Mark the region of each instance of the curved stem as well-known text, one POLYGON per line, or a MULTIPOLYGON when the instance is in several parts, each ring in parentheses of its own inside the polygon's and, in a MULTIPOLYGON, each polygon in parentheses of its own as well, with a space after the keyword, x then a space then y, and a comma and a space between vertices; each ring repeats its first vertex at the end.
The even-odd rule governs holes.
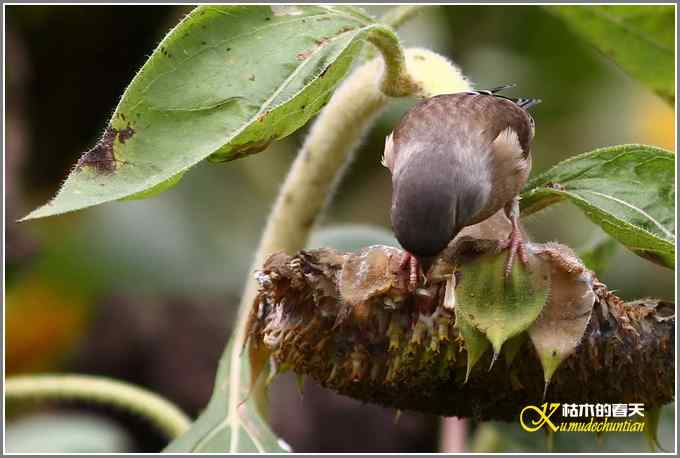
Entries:
POLYGON ((384 69, 380 89, 383 94, 394 97, 399 97, 411 95, 417 92, 418 87, 412 79, 406 67, 406 59, 398 38, 393 29, 389 27, 381 25, 377 25, 370 30, 367 40, 377 48, 382 55, 384 63, 384 69))
POLYGON ((154 393, 142 388, 123 382, 101 377, 82 375, 33 375, 8 377, 5 382, 5 395, 7 400, 76 400, 115 406, 137 414, 147 419, 156 426, 170 439, 177 437, 188 429, 191 421, 180 409, 165 399, 154 393))

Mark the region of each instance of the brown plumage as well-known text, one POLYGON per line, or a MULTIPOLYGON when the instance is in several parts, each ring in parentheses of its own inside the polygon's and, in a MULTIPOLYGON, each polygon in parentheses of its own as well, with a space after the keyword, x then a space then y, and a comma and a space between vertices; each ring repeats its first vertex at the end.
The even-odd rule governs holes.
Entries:
POLYGON ((532 100, 513 100, 495 95, 493 90, 436 96, 421 102, 408 111, 386 141, 383 164, 391 170, 393 187, 391 219, 395 235, 406 251, 422 259, 434 256, 441 252, 463 227, 478 223, 505 207, 509 216, 513 216, 513 203, 527 179, 531 168, 530 148, 534 133, 534 122, 525 107, 537 102, 532 100))

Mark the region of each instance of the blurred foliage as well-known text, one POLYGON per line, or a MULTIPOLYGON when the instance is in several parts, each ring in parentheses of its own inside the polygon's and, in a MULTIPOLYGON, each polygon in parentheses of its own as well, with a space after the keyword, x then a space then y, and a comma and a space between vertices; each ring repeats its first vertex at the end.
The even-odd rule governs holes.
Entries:
POLYGON ((133 444, 131 439, 123 428, 104 417, 92 414, 59 412, 61 413, 39 414, 29 415, 9 424, 6 433, 6 450, 10 453, 128 453, 133 452, 133 444))
POLYGON ((564 19, 575 32, 590 42, 635 78, 647 85, 671 104, 675 101, 675 36, 674 32, 675 8, 670 5, 637 5, 631 6, 615 5, 591 5, 586 7, 580 6, 555 6, 547 8, 564 19))
POLYGON ((383 227, 371 225, 351 224, 346 224, 342 225, 331 225, 319 228, 312 233, 310 240, 307 245, 309 249, 328 247, 334 248, 340 251, 358 251, 366 246, 375 245, 384 245, 398 247, 398 242, 392 232, 383 227))
MULTIPOLYGON (((205 409, 187 431, 176 438, 165 448, 163 452, 174 453, 277 453, 290 452, 291 448, 287 443, 273 434, 269 425, 263 418, 257 404, 250 381, 256 381, 267 360, 267 354, 261 365, 255 365, 247 358, 234 361, 231 354, 235 339, 231 339, 220 361, 213 394, 205 409), (232 406, 236 406, 236 411, 231 410, 232 406), (234 381, 234 376, 241 379, 234 381), (237 367, 233 367, 235 361, 237 367)), ((260 380, 265 380, 266 372, 260 380)))
MULTIPOLYGON (((206 339, 211 329, 229 327, 228 298, 237 298, 269 208, 289 165, 305 135, 305 128, 259 154, 223 166, 206 164, 193 168, 175 188, 149 200, 122 203, 19 226, 7 219, 8 228, 33 244, 32 252, 23 250, 6 264, 6 372, 72 368, 74 354, 95 344, 104 331, 88 332, 102 310, 109 308, 101 325, 120 340, 128 338, 129 310, 139 306, 136 329, 156 337, 137 338, 132 344, 90 357, 135 362, 123 372, 131 377, 149 370, 133 355, 153 341, 155 358, 167 364, 155 370, 152 386, 178 400, 182 392, 208 399, 223 342, 206 339), (189 380, 182 372, 196 355, 214 354, 213 370, 189 380), (165 317, 177 298, 184 298, 178 324, 166 329, 165 317), (199 332, 180 328, 187 315, 203 321, 199 332), (207 302, 224 304, 224 318, 203 305, 207 302), (112 294, 128 305, 108 304, 112 294)), ((13 166, 7 173, 7 218, 18 218, 53 195, 81 153, 96 141, 125 87, 162 37, 190 7, 150 6, 12 6, 6 6, 8 56, 24 64, 7 66, 7 84, 12 83, 13 102, 7 105, 7 146, 13 166)), ((675 110, 575 35, 564 22, 539 6, 493 6, 433 7, 404 26, 399 35, 406 46, 426 46, 451 57, 480 89, 514 81, 518 85, 511 95, 534 96, 544 100, 535 110, 534 175, 575 154, 612 144, 645 143, 675 149, 675 110)), ((325 216, 325 224, 368 224, 389 230, 390 176, 379 163, 386 134, 413 101, 396 101, 381 117, 358 151, 325 216)), ((297 413, 298 393, 290 389, 291 402, 270 412, 278 433, 296 450, 321 451, 326 418, 332 418, 336 435, 348 437, 356 427, 358 403, 340 412, 319 393, 313 406, 304 400, 306 414, 297 413)), ((674 297, 674 274, 620 249, 600 279, 624 298, 674 297)), ((577 248, 602 232, 576 210, 563 204, 533 216, 526 226, 535 241, 556 240, 577 248)), ((391 414, 381 416, 376 408, 367 422, 375 431, 353 444, 355 451, 372 449, 372 438, 390 428, 403 428, 429 438, 408 451, 433 451, 437 443, 416 422, 393 426, 391 414)), ((543 435, 522 432, 517 424, 493 425, 501 434, 499 451, 543 450, 543 435)), ((647 450, 642 434, 605 435, 602 451, 647 450)), ((564 433, 556 438, 556 451, 598 450, 594 436, 564 433)), ((672 450, 673 411, 669 405, 663 412, 660 444, 672 450)), ((21 244, 8 229, 8 250, 21 244)), ((366 9, 378 15, 387 9, 374 5, 366 9)))
POLYGON ((77 290, 65 291, 57 285, 45 281, 35 274, 22 280, 20 284, 8 289, 6 293, 6 304, 8 305, 5 318, 7 351, 5 360, 7 373, 30 372, 42 372, 55 369, 71 351, 86 325, 88 305, 77 290))
POLYGON ((613 257, 616 253, 619 246, 616 240, 611 238, 605 234, 600 234, 578 252, 578 256, 589 269, 601 275, 606 271, 613 257))

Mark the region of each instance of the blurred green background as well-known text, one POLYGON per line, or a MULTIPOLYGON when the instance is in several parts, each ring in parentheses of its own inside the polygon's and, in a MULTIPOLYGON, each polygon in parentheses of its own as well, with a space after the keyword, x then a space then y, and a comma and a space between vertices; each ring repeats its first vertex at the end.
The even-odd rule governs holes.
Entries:
MULTIPOLYGON (((125 87, 167 30, 189 10, 189 6, 7 6, 6 11, 6 192, 6 374, 52 371, 77 371, 111 376, 138 383, 162 394, 195 416, 208 400, 220 354, 226 342, 241 288, 268 212, 288 167, 305 136, 305 128, 256 156, 222 165, 202 164, 189 172, 178 186, 150 200, 111 204, 81 212, 23 224, 13 222, 53 196, 75 162, 98 138, 125 87)), ((534 147, 534 174, 567 157, 603 146, 635 142, 675 149, 674 109, 578 38, 544 8, 536 6, 453 6, 430 8, 402 28, 400 35, 406 46, 426 46, 451 58, 480 89, 517 82, 510 95, 542 98, 543 102, 533 110, 537 126, 534 147)), ((407 413, 394 425, 393 412, 340 397, 312 385, 301 402, 291 380, 283 378, 273 386, 272 427, 297 451, 425 452, 438 450, 438 419, 407 413)), ((376 237, 389 237, 390 176, 379 163, 385 137, 413 100, 394 101, 367 137, 324 216, 322 225, 365 224, 384 229, 376 237)), ((613 260, 599 278, 626 300, 650 296, 674 299, 674 274, 618 248, 613 260)), ((602 238, 602 233, 574 208, 562 203, 526 221, 529 232, 536 241, 557 240, 579 250, 602 238)), ((122 413, 86 408, 87 414, 112 419, 115 424, 101 427, 112 450, 158 451, 165 441, 149 426, 122 413)), ((542 435, 521 433, 518 425, 468 425, 466 449, 497 451, 536 451, 544 448, 542 435)), ((600 449, 590 434, 560 435, 555 450, 645 451, 647 445, 641 434, 611 434, 604 437, 600 449)), ((18 450, 27 439, 24 422, 34 421, 34 431, 43 431, 45 418, 33 419, 20 411, 8 424, 25 432, 11 435, 18 450)), ((661 430, 661 445, 673 450, 673 411, 666 407, 661 430)), ((58 419, 59 406, 42 409, 58 419)), ((372 14, 380 15, 386 7, 366 7, 372 14)), ((316 244, 329 239, 317 235, 316 244)))

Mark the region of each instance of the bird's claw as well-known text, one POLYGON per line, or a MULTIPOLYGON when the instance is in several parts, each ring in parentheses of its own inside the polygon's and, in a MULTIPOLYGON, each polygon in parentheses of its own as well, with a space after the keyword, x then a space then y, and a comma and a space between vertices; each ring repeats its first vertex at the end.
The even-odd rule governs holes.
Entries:
POLYGON ((511 223, 512 228, 508 239, 500 242, 500 250, 509 249, 508 258, 504 269, 506 281, 511 277, 515 259, 517 256, 523 266, 527 268, 529 261, 525 244, 520 226, 519 219, 520 212, 519 207, 519 198, 515 197, 504 209, 511 223))
POLYGON ((509 252, 504 271, 506 279, 510 278, 512 271, 515 259, 518 258, 523 266, 528 266, 529 261, 524 242, 523 237, 519 228, 513 229, 508 239, 500 242, 500 246, 501 250, 509 249, 509 252))
POLYGON ((400 263, 400 270, 407 270, 408 274, 408 290, 411 292, 415 292, 417 288, 418 284, 418 278, 421 273, 421 267, 419 262, 417 258, 407 251, 405 251, 400 263))

